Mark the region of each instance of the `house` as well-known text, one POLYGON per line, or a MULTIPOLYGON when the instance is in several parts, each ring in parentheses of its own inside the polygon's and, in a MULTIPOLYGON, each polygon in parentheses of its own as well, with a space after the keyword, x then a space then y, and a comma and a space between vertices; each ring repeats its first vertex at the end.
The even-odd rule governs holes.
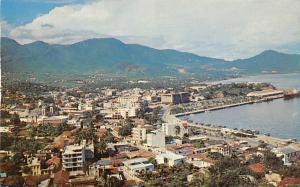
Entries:
POLYGON ((274 186, 278 186, 278 185, 282 179, 281 175, 279 174, 270 172, 269 174, 265 174, 265 177, 268 182, 269 183, 273 185, 274 186))
POLYGON ((42 174, 41 168, 41 164, 40 160, 36 157, 31 157, 33 158, 28 158, 27 163, 29 165, 27 165, 31 170, 33 176, 38 176, 42 174))
POLYGON ((138 149, 139 148, 130 145, 130 144, 117 143, 115 144, 108 145, 108 149, 111 149, 113 152, 118 153, 126 152, 137 151, 138 149))
POLYGON ((24 178, 24 186, 39 186, 42 182, 43 181, 48 179, 49 181, 48 177, 49 179, 49 175, 42 175, 40 176, 26 176, 22 177, 24 178))
POLYGON ((89 166, 89 173, 88 171, 89 176, 91 176, 100 177, 103 170, 104 171, 105 169, 109 169, 113 168, 112 161, 109 159, 101 159, 94 163, 89 166))
POLYGON ((154 171, 154 165, 151 163, 145 158, 138 158, 134 159, 131 159, 124 161, 124 165, 126 170, 132 174, 138 174, 140 172, 154 171))
POLYGON ((160 154, 156 156, 156 160, 158 164, 167 164, 169 166, 175 166, 179 164, 184 162, 185 158, 184 156, 177 154, 174 153, 170 151, 166 151, 165 153, 160 154))
POLYGON ((162 129, 164 133, 168 136, 177 136, 182 137, 186 134, 188 134, 188 124, 185 122, 181 123, 163 123, 162 125, 162 129))
POLYGON ((194 155, 189 155, 187 158, 187 162, 193 164, 195 167, 200 168, 207 168, 215 164, 216 161, 213 160, 209 158, 203 154, 192 154, 194 155))
POLYGON ((295 186, 300 186, 300 178, 287 177, 285 178, 280 182, 278 186, 281 187, 286 187, 293 186, 297 187, 295 186))
POLYGON ((248 166, 248 168, 251 172, 255 173, 260 174, 264 173, 266 169, 264 165, 265 164, 259 163, 254 163, 256 164, 252 164, 248 166))
POLYGON ((187 176, 187 180, 188 182, 192 182, 193 180, 198 178, 199 179, 202 177, 203 178, 205 174, 206 173, 202 171, 199 171, 195 172, 187 176))
POLYGON ((69 117, 67 116, 51 116, 53 117, 49 117, 43 118, 38 120, 38 122, 44 125, 49 125, 47 124, 54 125, 59 125, 65 123, 67 123, 69 117))
POLYGON ((56 187, 63 187, 70 186, 69 181, 69 176, 70 178, 69 172, 64 170, 61 170, 59 171, 54 174, 53 181, 53 186, 56 187))
POLYGON ((209 151, 213 152, 217 152, 223 155, 224 156, 231 156, 232 153, 231 146, 227 144, 218 144, 210 146, 209 146, 211 150, 209 151))
POLYGON ((147 158, 147 159, 155 157, 155 154, 151 151, 144 150, 140 149, 142 150, 134 151, 126 153, 127 155, 130 159, 135 158, 144 157, 142 158, 147 158))
POLYGON ((180 145, 171 145, 167 146, 167 150, 172 152, 176 154, 182 155, 183 156, 187 156, 193 154, 195 149, 193 145, 191 144, 182 144, 180 145))
POLYGON ((284 147, 271 149, 273 150, 271 151, 275 153, 277 157, 283 157, 282 160, 285 166, 286 165, 291 165, 291 161, 298 160, 300 157, 300 150, 297 150, 290 146, 286 146, 284 147))

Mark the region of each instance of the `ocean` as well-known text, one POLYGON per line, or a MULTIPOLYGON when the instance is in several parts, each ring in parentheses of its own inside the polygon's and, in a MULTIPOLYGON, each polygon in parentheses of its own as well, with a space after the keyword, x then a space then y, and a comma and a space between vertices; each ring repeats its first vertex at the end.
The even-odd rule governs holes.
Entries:
MULTIPOLYGON (((300 97, 286 100, 287 99, 279 99, 268 102, 258 103, 249 105, 245 105, 231 108, 190 115, 188 118, 196 122, 200 122, 209 123, 215 125, 222 125, 231 128, 259 130, 261 134, 266 133, 270 133, 271 136, 282 138, 296 138, 299 142, 300 138, 300 97)), ((277 74, 253 76, 221 81, 222 83, 239 82, 268 82, 279 88, 295 88, 300 91, 300 73, 295 73, 293 74, 277 74)))

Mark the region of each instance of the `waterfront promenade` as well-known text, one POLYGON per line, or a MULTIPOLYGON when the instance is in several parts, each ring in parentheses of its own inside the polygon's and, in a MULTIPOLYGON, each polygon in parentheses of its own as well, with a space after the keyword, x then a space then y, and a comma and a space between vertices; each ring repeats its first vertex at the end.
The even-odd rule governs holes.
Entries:
MULTIPOLYGON (((204 110, 205 109, 199 110, 197 110, 183 113, 175 114, 170 114, 170 107, 165 107, 164 110, 162 117, 163 120, 168 123, 188 123, 189 128, 190 127, 197 128, 208 131, 213 132, 220 132, 222 128, 213 126, 200 125, 200 124, 192 122, 193 121, 187 121, 184 119, 180 119, 179 117, 196 113, 201 113, 201 112, 217 110, 224 109, 230 107, 235 107, 247 104, 249 104, 257 102, 263 102, 268 100, 266 99, 263 99, 259 100, 246 102, 220 106, 204 110)), ((259 145, 261 141, 276 147, 280 147, 288 145, 292 146, 298 149, 300 149, 300 143, 298 142, 291 142, 291 140, 290 139, 286 139, 269 136, 264 135, 260 135, 258 134, 251 138, 249 137, 237 137, 238 139, 247 141, 248 142, 252 142, 249 144, 254 145, 259 145)), ((244 133, 240 131, 232 129, 232 131, 237 131, 235 132, 244 133)), ((276 98, 271 98, 274 99, 278 99, 276 98)), ((282 97, 277 97, 280 98, 282 97)))
MULTIPOLYGON (((218 110, 227 108, 240 106, 244 105, 257 103, 262 102, 271 101, 269 100, 279 99, 284 97, 283 95, 279 95, 277 96, 267 97, 256 99, 252 99, 240 102, 228 104, 220 105, 203 109, 203 106, 199 105, 196 104, 195 106, 191 107, 193 109, 190 111, 184 112, 173 114, 177 117, 185 116, 187 115, 201 113, 205 112, 210 111, 218 110)), ((180 107, 183 105, 175 105, 180 107)), ((185 107, 189 106, 186 104, 185 104, 186 105, 185 107)))

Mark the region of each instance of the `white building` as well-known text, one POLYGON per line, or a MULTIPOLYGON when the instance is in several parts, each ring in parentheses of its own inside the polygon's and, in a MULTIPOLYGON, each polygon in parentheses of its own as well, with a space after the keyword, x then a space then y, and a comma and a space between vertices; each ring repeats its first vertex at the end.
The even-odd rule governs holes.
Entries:
POLYGON ((83 165, 85 161, 86 157, 85 152, 85 145, 70 145, 66 146, 64 151, 62 155, 62 168, 70 172, 71 175, 75 175, 78 174, 83 173, 83 165))
POLYGON ((125 119, 129 118, 133 118, 136 117, 137 113, 139 109, 138 107, 129 107, 125 108, 118 108, 118 110, 117 110, 120 115, 125 119))
POLYGON ((138 174, 140 172, 154 171, 154 165, 151 163, 145 158, 138 158, 134 159, 130 159, 123 162, 126 170, 130 172, 132 174, 138 174))
POLYGON ((140 126, 136 127, 138 128, 133 128, 132 131, 132 140, 136 143, 143 143, 141 142, 146 141, 146 128, 144 128, 140 126))
POLYGON ((139 96, 131 95, 129 96, 125 96, 119 97, 115 100, 117 101, 112 101, 103 103, 103 107, 104 109, 100 112, 106 114, 105 117, 108 119, 122 119, 132 118, 136 117, 137 113, 141 107, 142 106, 140 100, 139 96))
POLYGON ((271 151, 275 153, 277 157, 281 157, 281 156, 283 157, 282 160, 284 163, 284 165, 291 165, 291 161, 294 159, 296 160, 300 159, 300 150, 297 150, 289 146, 284 146, 286 147, 276 148, 275 148, 271 151))
POLYGON ((231 146, 226 144, 225 145, 221 144, 216 144, 218 145, 213 145, 209 146, 211 152, 217 152, 225 156, 231 156, 232 152, 231 146))
POLYGON ((185 158, 184 156, 176 154, 170 151, 166 151, 165 153, 160 154, 156 156, 156 160, 158 164, 167 164, 169 166, 175 166, 179 164, 184 162, 185 158))
POLYGON ((177 136, 182 137, 185 135, 183 134, 188 134, 188 130, 187 125, 185 125, 178 123, 163 123, 162 125, 162 129, 168 137, 169 136, 177 136))
POLYGON ((116 96, 116 90, 114 89, 108 89, 104 91, 104 92, 106 96, 116 96))
POLYGON ((82 144, 78 145, 70 145, 66 146, 62 155, 62 168, 70 172, 70 176, 71 175, 83 174, 83 165, 86 160, 86 159, 95 157, 94 156, 94 146, 93 144, 87 145, 86 144, 84 141, 82 144))
POLYGON ((151 147, 160 148, 162 149, 165 148, 165 137, 164 132, 160 131, 152 131, 152 132, 147 134, 147 145, 151 147))

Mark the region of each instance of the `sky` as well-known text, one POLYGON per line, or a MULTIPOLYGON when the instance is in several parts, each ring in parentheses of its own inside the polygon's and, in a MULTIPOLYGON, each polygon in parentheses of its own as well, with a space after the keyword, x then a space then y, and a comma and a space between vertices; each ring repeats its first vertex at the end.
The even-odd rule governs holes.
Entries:
POLYGON ((160 49, 170 48, 193 53, 203 56, 222 58, 229 60, 251 57, 265 50, 271 49, 283 52, 300 54, 300 0, 182 0, 1 0, 1 35, 12 38, 22 44, 28 43, 39 40, 50 43, 68 44, 92 38, 113 37, 121 40, 126 43, 136 43, 160 49))

